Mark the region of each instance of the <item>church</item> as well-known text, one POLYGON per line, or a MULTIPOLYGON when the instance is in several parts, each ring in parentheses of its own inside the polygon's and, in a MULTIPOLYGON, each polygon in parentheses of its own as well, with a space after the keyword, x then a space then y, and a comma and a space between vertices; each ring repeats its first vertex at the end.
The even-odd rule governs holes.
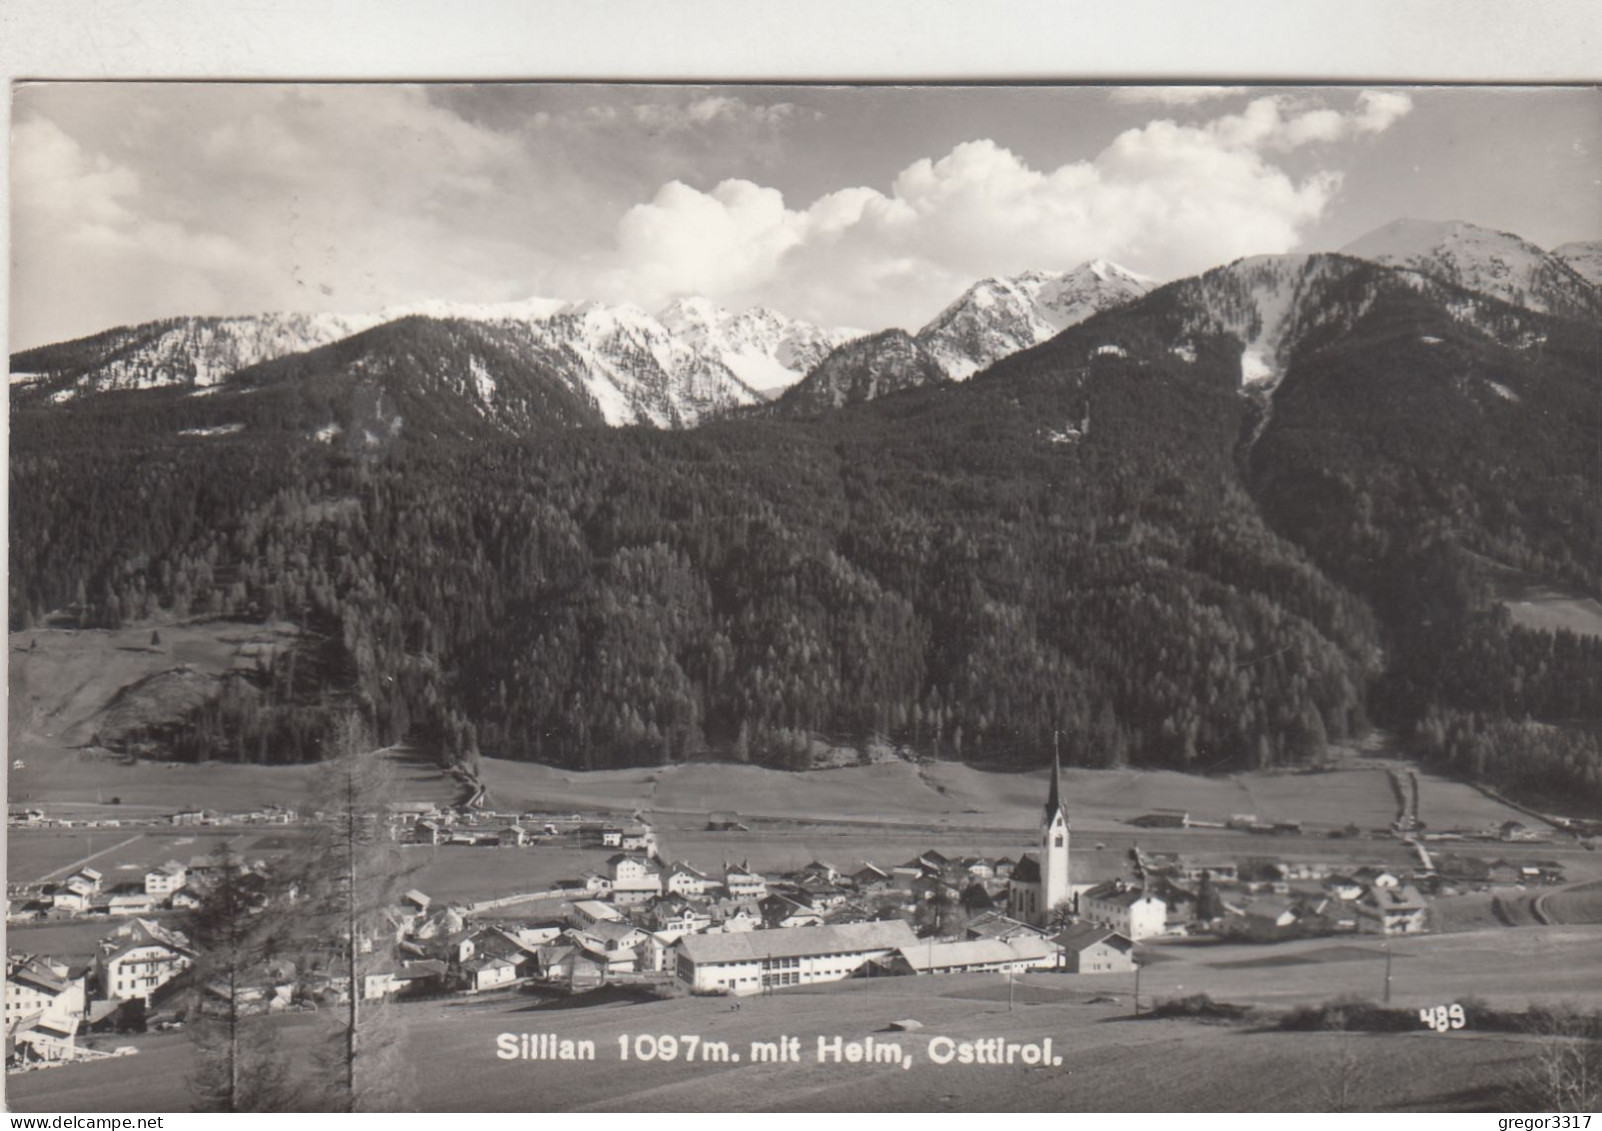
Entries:
POLYGON ((1060 782, 1060 761, 1054 753, 1053 772, 1042 818, 1038 853, 1025 853, 1013 870, 1008 890, 1008 916, 1037 927, 1046 925, 1053 908, 1065 903, 1071 904, 1073 891, 1070 879, 1070 830, 1063 806, 1060 782))

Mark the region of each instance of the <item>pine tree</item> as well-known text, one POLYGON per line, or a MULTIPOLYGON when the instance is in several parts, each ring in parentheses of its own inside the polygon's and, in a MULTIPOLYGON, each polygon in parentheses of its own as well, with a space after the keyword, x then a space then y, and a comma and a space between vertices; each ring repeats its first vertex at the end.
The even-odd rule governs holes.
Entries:
POLYGON ((329 759, 321 767, 311 805, 322 813, 303 872, 308 905, 319 938, 333 941, 332 963, 337 978, 348 973, 347 1000, 328 1013, 330 1033, 318 1060, 328 1109, 339 1111, 395 1110, 402 1106, 400 1091, 404 1075, 398 1060, 400 1042, 387 1003, 364 1001, 364 971, 389 957, 383 911, 394 903, 404 876, 394 844, 388 840, 385 819, 389 787, 388 766, 373 748, 363 720, 351 713, 335 726, 329 759))

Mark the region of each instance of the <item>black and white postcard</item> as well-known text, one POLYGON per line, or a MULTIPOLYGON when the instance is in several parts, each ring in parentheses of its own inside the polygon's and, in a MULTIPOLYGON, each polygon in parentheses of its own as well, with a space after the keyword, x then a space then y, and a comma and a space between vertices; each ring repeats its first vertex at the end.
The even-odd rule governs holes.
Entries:
POLYGON ((11 91, 6 1101, 13 1112, 359 1111, 1586 1112, 1602 1103, 1602 204, 1602 98, 1594 86, 43 82, 11 91))

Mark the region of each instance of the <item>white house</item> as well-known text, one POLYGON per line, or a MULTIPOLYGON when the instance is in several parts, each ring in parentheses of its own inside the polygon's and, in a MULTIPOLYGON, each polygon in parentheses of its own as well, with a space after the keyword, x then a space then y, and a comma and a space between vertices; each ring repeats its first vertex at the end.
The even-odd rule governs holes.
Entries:
POLYGON ((107 898, 107 913, 112 916, 144 915, 152 912, 158 904, 158 899, 144 890, 117 891, 107 898))
POLYGON ((723 883, 729 896, 738 899, 760 899, 769 892, 765 878, 749 869, 748 865, 734 866, 726 866, 723 883))
POLYGON ((48 892, 51 909, 78 912, 87 911, 90 905, 91 896, 87 893, 75 890, 66 886, 58 886, 48 892))
POLYGON ((636 902, 641 898, 657 895, 662 891, 662 875, 642 857, 620 853, 608 858, 607 865, 614 900, 622 902, 636 902))
POLYGON ((1423 933, 1427 928, 1427 903, 1414 886, 1408 885, 1385 887, 1376 883, 1355 905, 1359 931, 1389 935, 1423 933))
POLYGON ((516 964, 509 959, 494 957, 481 957, 461 964, 468 988, 476 991, 490 989, 514 982, 517 978, 516 964))
POLYGON ((48 958, 20 956, 8 957, 4 1001, 4 1018, 8 1031, 17 1021, 38 1015, 55 1030, 62 1030, 84 1015, 87 1007, 86 971, 74 976, 66 963, 48 958))
POLYGON ((663 890, 668 893, 684 896, 702 897, 715 883, 710 877, 684 862, 674 864, 666 873, 663 879, 663 890))
POLYGON ((623 827, 619 840, 619 846, 626 851, 642 851, 651 856, 656 856, 658 847, 656 835, 650 827, 642 823, 623 827))
POLYGON ((1133 941, 1162 934, 1166 924, 1166 903, 1158 897, 1115 881, 1110 881, 1087 890, 1080 895, 1078 911, 1080 919, 1112 928, 1133 941))
POLYGON ((795 928, 784 930, 689 935, 677 942, 676 978, 693 992, 721 992, 742 995, 760 993, 763 989, 840 980, 854 975, 872 960, 884 958, 918 941, 910 926, 902 920, 795 928))
POLYGON ((135 919, 101 941, 94 963, 95 981, 102 997, 108 1000, 129 1000, 140 997, 148 1005, 153 994, 193 965, 194 954, 185 936, 146 919, 135 919))
POLYGON ((147 894, 158 899, 166 900, 186 885, 187 869, 185 865, 176 861, 170 861, 146 873, 144 880, 144 889, 147 894))

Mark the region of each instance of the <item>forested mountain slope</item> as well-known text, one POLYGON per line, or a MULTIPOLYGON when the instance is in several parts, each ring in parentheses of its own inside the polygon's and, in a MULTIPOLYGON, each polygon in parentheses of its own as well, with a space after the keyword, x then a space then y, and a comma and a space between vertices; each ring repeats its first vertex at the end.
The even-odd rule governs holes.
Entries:
POLYGON ((315 753, 318 721, 354 701, 370 709, 385 740, 411 734, 458 758, 480 752, 589 768, 712 756, 800 766, 809 735, 856 742, 877 736, 950 758, 1038 763, 1058 730, 1072 762, 1206 769, 1301 762, 1378 714, 1448 758, 1481 759, 1480 770, 1597 788, 1595 743, 1554 754, 1533 740, 1484 754, 1489 727, 1600 716, 1595 642, 1512 629, 1483 591, 1476 554, 1592 589, 1598 585, 1598 411, 1595 328, 1519 309, 1416 274, 1335 256, 1252 259, 1164 287, 1008 358, 961 385, 939 384, 801 419, 767 416, 715 421, 688 432, 604 428, 555 363, 461 327, 398 330, 373 369, 321 363, 315 352, 269 364, 237 391, 196 398, 166 390, 59 405, 14 402, 11 580, 14 623, 67 607, 93 624, 137 616, 157 605, 246 617, 280 616, 308 627, 308 648, 194 717, 174 744, 201 753, 209 735, 252 734, 239 748, 290 760, 315 753), (472 358, 496 362, 498 407, 439 391, 472 379, 472 358), (330 422, 359 444, 318 439, 330 422))

